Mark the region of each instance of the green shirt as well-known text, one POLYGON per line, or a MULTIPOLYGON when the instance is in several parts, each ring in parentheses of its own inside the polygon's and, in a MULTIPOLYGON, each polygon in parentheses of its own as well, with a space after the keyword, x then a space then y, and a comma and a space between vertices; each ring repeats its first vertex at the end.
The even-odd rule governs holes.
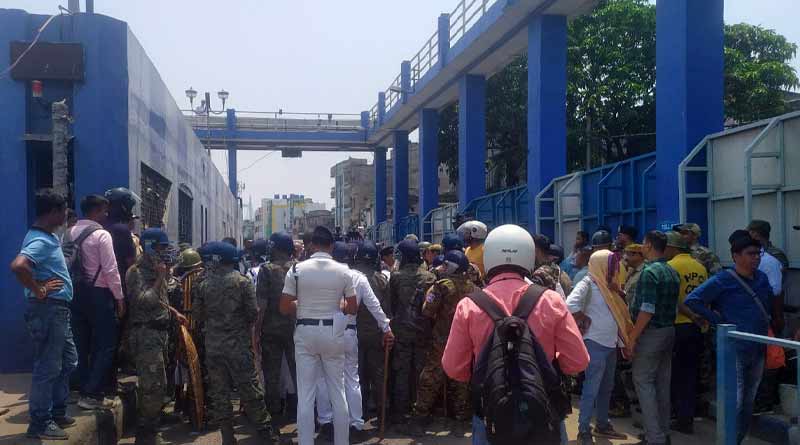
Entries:
POLYGON ((654 314, 647 328, 661 328, 673 326, 675 321, 680 285, 680 279, 676 271, 669 266, 663 258, 648 263, 640 275, 635 294, 630 310, 633 321, 637 319, 639 312, 645 312, 654 314))

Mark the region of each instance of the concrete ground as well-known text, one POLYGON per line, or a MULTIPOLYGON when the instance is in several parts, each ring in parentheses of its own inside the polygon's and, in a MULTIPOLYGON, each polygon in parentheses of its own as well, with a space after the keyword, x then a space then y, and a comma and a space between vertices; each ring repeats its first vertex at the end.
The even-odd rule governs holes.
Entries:
MULTIPOLYGON (((128 444, 134 444, 132 431, 121 434, 123 424, 130 424, 131 407, 117 399, 113 411, 93 412, 82 411, 75 405, 70 405, 68 413, 78 420, 77 424, 67 429, 70 436, 70 441, 42 441, 26 439, 24 435, 28 424, 27 401, 30 379, 30 374, 0 374, 0 413, 7 409, 8 413, 0 415, 0 445, 57 444, 103 444, 115 443, 128 444)), ((376 435, 362 444, 409 445, 467 445, 471 443, 471 430, 469 425, 452 423, 436 418, 426 436, 413 438, 401 429, 389 428, 385 438, 381 443, 377 437, 377 426, 370 422, 367 429, 376 435)), ((168 442, 177 445, 213 445, 221 443, 218 431, 197 434, 193 431, 188 423, 162 427, 162 435, 168 442)), ((672 444, 679 445, 710 444, 715 442, 715 423, 707 418, 695 423, 696 434, 689 436, 677 433, 672 433, 672 444)), ((611 441, 604 439, 595 440, 598 445, 632 444, 637 442, 636 435, 642 431, 633 427, 633 419, 614 419, 616 429, 628 435, 628 439, 611 441)), ((241 415, 236 418, 236 431, 240 445, 255 445, 260 443, 246 419, 241 415)), ((570 444, 576 444, 577 428, 577 412, 568 417, 567 426, 570 444)), ((287 443, 297 443, 295 425, 289 425, 282 430, 287 443)), ((749 438, 743 442, 747 445, 762 445, 768 442, 749 438)), ((319 438, 317 444, 327 443, 319 438)))

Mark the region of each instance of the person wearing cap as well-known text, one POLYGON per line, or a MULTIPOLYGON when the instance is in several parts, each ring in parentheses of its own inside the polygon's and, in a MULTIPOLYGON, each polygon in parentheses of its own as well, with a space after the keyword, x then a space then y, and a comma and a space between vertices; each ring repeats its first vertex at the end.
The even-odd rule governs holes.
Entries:
POLYGON ((450 396, 454 410, 454 416, 457 420, 466 421, 471 417, 469 386, 459 382, 452 382, 449 386, 441 364, 442 355, 447 342, 452 322, 458 302, 474 290, 474 286, 467 276, 469 262, 465 254, 459 250, 452 250, 445 254, 443 264, 438 267, 436 275, 438 279, 426 294, 421 314, 432 321, 432 346, 428 353, 419 379, 414 416, 412 424, 414 434, 424 434, 424 429, 430 422, 434 405, 439 399, 444 388, 450 396))
POLYGON ((645 235, 642 251, 648 262, 641 274, 637 286, 636 295, 630 306, 631 317, 634 321, 634 328, 630 335, 630 342, 626 344, 626 355, 632 358, 632 369, 633 379, 642 412, 642 418, 646 439, 643 443, 652 445, 668 443, 668 439, 671 413, 669 389, 672 355, 675 334, 674 321, 677 308, 680 282, 677 272, 668 265, 664 256, 667 243, 666 235, 659 231, 650 231, 645 235))
POLYGON ((619 251, 623 251, 626 246, 630 244, 635 243, 638 237, 638 228, 628 225, 620 225, 618 228, 617 234, 614 245, 615 250, 619 251))
POLYGON ((132 360, 136 367, 137 377, 137 415, 136 444, 157 443, 159 418, 167 388, 165 354, 170 323, 173 319, 187 326, 189 321, 169 304, 167 287, 169 255, 169 239, 166 233, 158 228, 149 228, 142 233, 143 255, 127 272, 126 278, 129 301, 129 314, 128 321, 130 328, 129 338, 132 360))
POLYGON ((465 253, 470 263, 476 265, 479 270, 482 278, 485 274, 483 255, 484 249, 483 245, 488 233, 487 227, 483 222, 472 220, 464 223, 457 229, 457 233, 461 234, 466 245, 465 253))
POLYGON ((432 268, 434 268, 432 264, 434 259, 438 256, 443 254, 443 249, 441 244, 431 244, 427 250, 427 253, 425 259, 426 263, 432 268))
POLYGON ((623 260, 626 266, 627 275, 623 288, 625 295, 626 303, 630 305, 634 299, 636 294, 636 289, 640 275, 645 265, 645 261, 642 250, 642 245, 637 243, 631 243, 626 246, 623 252, 623 260))
MULTIPOLYGON (((355 443, 365 440, 363 433, 364 424, 362 400, 358 363, 359 351, 358 352, 357 314, 346 315, 344 381, 345 391, 350 419, 350 437, 355 443)), ((353 282, 359 308, 364 307, 370 314, 383 334, 383 345, 390 349, 395 339, 390 327, 388 318, 382 309, 381 304, 372 289, 366 276, 357 270, 349 269, 349 275, 353 282)), ((320 435, 329 441, 333 438, 331 405, 327 395, 327 387, 324 379, 319 379, 317 386, 317 403, 318 421, 320 425, 320 435)), ((350 249, 355 246, 336 241, 332 255, 333 259, 342 264, 348 264, 354 260, 355 252, 350 249)))
MULTIPOLYGON (((535 260, 535 246, 531 235, 523 228, 510 224, 495 228, 487 237, 485 244, 485 265, 488 271, 488 284, 483 291, 507 314, 511 315, 530 285, 531 267, 535 260)), ((568 375, 575 375, 585 370, 590 360, 580 332, 562 297, 553 290, 545 290, 526 321, 550 362, 556 360, 562 372, 568 375)), ((495 325, 491 317, 470 298, 463 298, 458 302, 442 359, 442 367, 446 374, 454 380, 466 383, 470 381, 474 366, 486 342, 492 335, 495 325)), ((473 418, 473 432, 472 443, 478 445, 488 445, 485 426, 482 419, 475 414, 473 418)), ((562 439, 566 444, 566 431, 562 428, 562 439)))
MULTIPOLYGON (((381 404, 383 395, 382 390, 384 379, 384 373, 389 371, 384 370, 384 327, 380 326, 366 306, 360 304, 356 319, 358 342, 358 361, 359 379, 362 395, 363 412, 367 413, 372 408, 378 408, 381 404)), ((353 269, 363 274, 366 278, 370 288, 380 303, 380 308, 387 317, 391 317, 388 293, 389 280, 379 269, 379 253, 375 244, 369 240, 365 240, 356 251, 353 269)))
POLYGON ((667 248, 664 254, 668 260, 667 264, 677 272, 680 280, 678 311, 675 321, 675 336, 674 353, 672 365, 671 398, 675 407, 676 418, 670 429, 687 434, 692 434, 697 394, 696 382, 703 345, 703 335, 700 329, 707 323, 684 304, 686 296, 708 279, 706 268, 688 254, 688 246, 682 235, 670 230, 667 234, 667 248))
POLYGON ((345 344, 344 336, 346 325, 341 314, 355 314, 357 310, 357 297, 347 266, 336 262, 331 255, 334 243, 333 233, 322 225, 314 229, 311 244, 315 252, 309 259, 299 263, 287 272, 279 308, 281 313, 286 316, 296 315, 296 326, 294 337, 296 360, 298 403, 297 415, 299 445, 314 445, 314 406, 317 380, 320 375, 324 376, 333 408, 334 445, 345 445, 349 443, 349 416, 344 386, 345 344))
POLYGON ((399 269, 392 273, 389 283, 389 300, 393 317, 392 327, 397 336, 394 350, 393 365, 395 380, 393 391, 394 400, 391 421, 396 425, 405 423, 413 405, 413 388, 409 385, 412 378, 416 381, 424 364, 423 346, 417 337, 426 330, 422 323, 421 312, 425 293, 435 281, 434 275, 418 267, 422 261, 417 243, 409 238, 399 243, 397 249, 400 254, 400 262, 399 269))
MULTIPOLYGON (((140 198, 130 190, 122 187, 107 190, 103 197, 109 201, 108 216, 103 226, 112 237, 116 261, 120 275, 124 276, 129 268, 137 261, 140 255, 134 242, 132 225, 138 217, 134 212, 135 205, 141 202, 140 198)), ((124 287, 127 284, 123 281, 123 291, 128 290, 124 287)))
MULTIPOLYGON (((761 244, 745 230, 737 230, 732 233, 729 239, 734 268, 726 270, 711 277, 689 294, 685 301, 686 306, 713 325, 722 323, 735 324, 737 331, 766 336, 769 328, 769 319, 767 311, 771 306, 774 295, 767 276, 758 267, 761 257, 761 244)), ((765 362, 766 347, 759 343, 742 341, 733 343, 736 351, 737 413, 737 439, 740 444, 749 429, 754 402, 763 373, 765 362)))
POLYGON ((381 270, 388 279, 390 278, 391 272, 395 270, 395 265, 394 246, 390 245, 382 248, 379 253, 381 260, 381 270))
POLYGON ((551 260, 551 244, 549 238, 543 235, 536 235, 534 238, 536 249, 534 269, 532 277, 533 282, 549 289, 554 290, 565 298, 572 291, 572 283, 568 276, 554 263, 551 260))
MULTIPOLYGON (((293 337, 295 329, 295 320, 293 316, 285 316, 278 310, 287 274, 295 264, 293 256, 295 250, 292 238, 286 231, 272 233, 264 249, 270 252, 270 261, 262 264, 257 273, 256 294, 259 310, 259 316, 256 322, 256 332, 260 341, 261 363, 264 379, 265 400, 273 422, 273 426, 278 429, 290 420, 296 414, 297 402, 296 394, 282 398, 281 383, 282 362, 286 361, 292 386, 296 386, 296 373, 295 350, 293 337)), ((260 251, 260 239, 253 244, 260 251)))
POLYGON ((685 240, 689 247, 691 256, 701 263, 706 269, 710 277, 722 270, 722 266, 717 255, 707 248, 698 243, 702 233, 700 226, 694 223, 684 223, 673 226, 672 230, 678 232, 685 240))

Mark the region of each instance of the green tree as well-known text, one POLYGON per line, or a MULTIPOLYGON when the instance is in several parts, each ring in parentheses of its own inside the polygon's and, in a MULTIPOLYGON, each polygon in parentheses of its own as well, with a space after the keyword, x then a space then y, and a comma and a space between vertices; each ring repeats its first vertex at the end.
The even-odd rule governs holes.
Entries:
MULTIPOLYGON (((655 5, 646 0, 602 0, 592 13, 572 21, 568 28, 567 152, 568 169, 572 171, 586 168, 588 154, 591 167, 655 150, 655 64, 656 20, 655 5)), ((789 62, 796 54, 797 46, 773 31, 747 24, 725 26, 725 116, 741 124, 788 111, 783 100, 784 91, 798 86, 797 74, 789 62)), ((490 79, 487 85, 487 169, 496 189, 524 182, 527 148, 527 59, 522 55, 490 79)), ((439 139, 440 158, 446 165, 452 181, 457 181, 458 113, 455 103, 442 111, 439 139)))

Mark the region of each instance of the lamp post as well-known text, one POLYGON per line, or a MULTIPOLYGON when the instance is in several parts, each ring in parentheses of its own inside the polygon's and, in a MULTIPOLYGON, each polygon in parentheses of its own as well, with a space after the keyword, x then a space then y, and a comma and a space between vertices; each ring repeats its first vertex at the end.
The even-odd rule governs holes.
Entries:
MULTIPOLYGON (((217 97, 222 101, 222 106, 220 110, 216 110, 212 109, 210 99, 210 92, 204 92, 204 99, 202 99, 199 107, 195 108, 193 104, 194 99, 197 97, 198 92, 191 87, 184 92, 190 102, 190 110, 197 116, 204 116, 205 118, 207 131, 207 140, 210 140, 210 128, 209 119, 211 114, 220 115, 226 111, 225 105, 230 93, 223 89, 217 92, 217 97)), ((210 148, 207 147, 209 157, 211 155, 210 148)))

